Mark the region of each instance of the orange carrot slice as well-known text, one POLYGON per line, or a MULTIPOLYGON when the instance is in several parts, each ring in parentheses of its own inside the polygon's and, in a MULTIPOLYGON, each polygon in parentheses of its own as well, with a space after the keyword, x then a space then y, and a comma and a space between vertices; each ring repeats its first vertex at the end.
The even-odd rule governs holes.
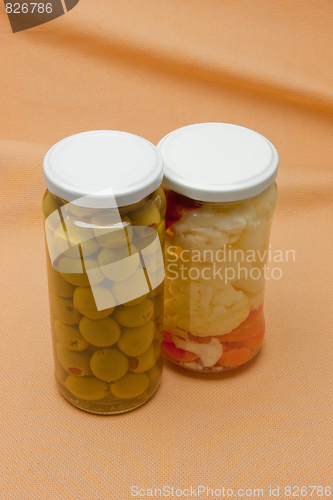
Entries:
POLYGON ((231 332, 222 336, 218 337, 221 343, 222 342, 237 342, 244 341, 253 337, 257 335, 259 325, 259 321, 255 324, 251 326, 253 327, 249 328, 241 328, 239 327, 235 329, 231 332))
POLYGON ((263 312, 263 304, 256 310, 252 310, 249 314, 247 318, 245 319, 241 325, 246 326, 250 325, 251 324, 261 316, 263 312))
POLYGON ((230 342, 222 343, 223 349, 224 352, 245 347, 253 349, 257 349, 262 343, 264 338, 264 334, 257 336, 247 340, 238 342, 230 342))
POLYGON ((263 317, 258 326, 257 334, 251 338, 248 339, 242 342, 242 347, 247 347, 252 349, 256 349, 257 348, 262 344, 265 332, 265 321, 263 317))
POLYGON ((164 350, 167 356, 174 360, 179 361, 188 362, 196 360, 198 357, 197 355, 188 351, 181 349, 177 348, 173 343, 168 342, 163 344, 164 350))
POLYGON ((263 342, 264 334, 254 337, 253 338, 243 342, 242 345, 242 346, 247 347, 252 349, 256 349, 261 346, 262 342, 263 342))
POLYGON ((247 340, 254 337, 258 335, 262 328, 262 323, 264 319, 262 311, 258 310, 257 311, 253 311, 249 314, 248 318, 230 333, 218 336, 216 337, 222 342, 238 342, 247 340), (250 315, 252 317, 249 319, 250 315))
POLYGON ((250 348, 243 347, 241 348, 224 351, 221 357, 217 362, 218 365, 225 367, 236 367, 241 365, 247 361, 252 357, 252 352, 250 348))
POLYGON ((228 351, 242 347, 241 342, 225 342, 227 343, 222 343, 223 351, 224 352, 228 351))
POLYGON ((254 331, 254 335, 244 340, 233 342, 222 342, 224 350, 228 350, 235 349, 243 347, 247 347, 253 349, 258 348, 261 344, 263 340, 265 332, 265 322, 263 317, 260 322, 255 326, 256 330, 253 329, 248 333, 252 335, 254 331))

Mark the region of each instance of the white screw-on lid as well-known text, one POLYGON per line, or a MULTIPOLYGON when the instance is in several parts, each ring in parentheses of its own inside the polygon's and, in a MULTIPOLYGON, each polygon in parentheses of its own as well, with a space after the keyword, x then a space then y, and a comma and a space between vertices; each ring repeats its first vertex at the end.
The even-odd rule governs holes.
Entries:
POLYGON ((166 187, 186 196, 200 201, 225 202, 241 200, 257 195, 273 182, 277 174, 278 160, 278 154, 274 146, 264 137, 258 133, 246 128, 232 124, 218 123, 199 123, 180 128, 168 134, 159 142, 158 147, 162 154, 164 165, 164 176, 163 183, 166 187))
POLYGON ((67 201, 84 206, 96 208, 103 208, 114 207, 114 200, 118 206, 125 206, 138 202, 158 188, 162 181, 163 173, 163 161, 160 153, 152 143, 136 135, 119 131, 99 130, 76 134, 62 140, 53 146, 46 154, 43 166, 45 183, 50 192, 67 201))

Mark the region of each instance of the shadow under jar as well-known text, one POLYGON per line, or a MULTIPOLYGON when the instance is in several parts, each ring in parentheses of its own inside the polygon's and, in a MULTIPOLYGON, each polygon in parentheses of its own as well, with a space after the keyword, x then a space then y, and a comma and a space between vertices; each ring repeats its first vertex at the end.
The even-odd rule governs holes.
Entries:
POLYGON ((77 134, 58 142, 47 154, 44 161, 44 177, 48 188, 43 199, 51 322, 56 380, 61 394, 73 405, 89 412, 101 414, 116 414, 131 410, 141 405, 151 398, 160 384, 162 369, 161 349, 163 330, 164 278, 164 245, 166 198, 160 185, 162 178, 162 162, 160 154, 151 143, 135 135, 113 131, 96 131, 77 134))
POLYGON ((185 368, 196 371, 218 372, 238 367, 250 360, 259 350, 264 339, 265 323, 263 308, 265 281, 268 271, 267 262, 270 249, 269 240, 272 221, 277 198, 277 188, 275 182, 278 164, 278 156, 275 148, 268 140, 256 132, 236 125, 215 123, 204 123, 184 127, 168 134, 158 145, 164 160, 164 185, 167 198, 165 263, 166 269, 164 336, 164 353, 169 360, 185 368))

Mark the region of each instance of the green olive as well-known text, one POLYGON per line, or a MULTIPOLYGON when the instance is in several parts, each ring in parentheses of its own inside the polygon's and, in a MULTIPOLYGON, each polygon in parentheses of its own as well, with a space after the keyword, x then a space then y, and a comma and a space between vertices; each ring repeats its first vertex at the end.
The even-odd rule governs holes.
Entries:
POLYGON ((49 258, 47 258, 47 263, 48 279, 49 285, 54 294, 60 297, 72 298, 74 290, 75 290, 75 286, 63 278, 60 273, 53 268, 51 262, 49 258))
POLYGON ((89 358, 85 351, 81 352, 78 352, 66 349, 59 341, 56 345, 56 350, 58 359, 62 367, 69 373, 76 376, 81 377, 86 375, 90 373, 90 369, 89 358))
POLYGON ((61 258, 58 264, 58 269, 62 277, 67 281, 75 286, 84 287, 94 286, 99 284, 104 280, 104 276, 100 270, 96 259, 90 258, 81 259, 66 257, 66 256, 61 258), (84 271, 88 271, 88 273, 84 271))
POLYGON ((140 262, 140 257, 138 251, 134 245, 130 245, 118 249, 104 248, 99 252, 97 260, 101 270, 105 277, 113 281, 126 281, 137 269, 140 262))
POLYGON ((54 244, 63 255, 74 258, 78 256, 78 249, 77 245, 80 244, 83 256, 86 257, 97 251, 99 249, 99 245, 94 236, 93 230, 89 227, 81 226, 73 219, 66 217, 57 227, 54 232, 54 244))
POLYGON ((147 350, 151 344, 154 337, 155 327, 154 322, 150 321, 143 326, 135 328, 123 328, 122 331, 121 336, 117 343, 119 349, 123 352, 128 356, 135 357, 139 356, 147 350))
POLYGON ((146 372, 149 378, 150 383, 152 383, 156 381, 161 375, 162 371, 162 367, 157 363, 151 369, 146 372))
POLYGON ((110 317, 94 320, 88 318, 84 316, 81 320, 79 324, 79 328, 82 335, 88 342, 94 346, 105 347, 110 346, 114 344, 119 340, 121 331, 119 326, 114 319, 110 317))
POLYGON ((105 318, 113 312, 115 305, 114 297, 108 289, 101 286, 96 286, 91 288, 83 288, 79 287, 75 289, 73 296, 73 302, 75 309, 88 318, 93 320, 105 318))
POLYGON ((153 367, 156 362, 157 358, 156 354, 157 354, 154 344, 151 344, 147 351, 145 352, 141 355, 136 358, 138 362, 136 367, 132 368, 130 368, 131 371, 135 373, 142 373, 147 371, 153 367))
POLYGON ((117 322, 121 325, 125 327, 139 327, 144 325, 153 317, 154 309, 153 303, 150 299, 146 299, 138 304, 130 307, 126 306, 118 306, 115 310, 113 316, 117 322))
POLYGON ((83 351, 89 346, 89 342, 81 335, 78 325, 68 325, 64 323, 57 319, 56 319, 54 324, 55 326, 55 332, 58 339, 62 345, 66 348, 70 350, 77 351, 83 351))
POLYGON ((108 383, 91 376, 80 378, 69 375, 66 380, 66 386, 69 391, 75 396, 81 399, 89 401, 96 401, 100 400, 104 398, 110 394, 109 390, 108 383))
POLYGON ((149 228, 156 228, 160 224, 161 220, 161 215, 157 207, 153 202, 149 205, 145 205, 135 211, 131 212, 131 220, 135 231, 138 235, 143 236, 146 234, 148 235, 150 233, 146 230, 149 228))
POLYGON ((92 373, 98 378, 102 380, 110 382, 119 379, 125 375, 128 370, 129 364, 127 357, 123 353, 116 349, 109 348, 96 351, 92 356, 90 361, 90 365, 92 373))
POLYGON ((51 291, 50 296, 50 304, 51 310, 57 318, 64 323, 71 325, 77 324, 81 318, 81 314, 76 310, 75 310, 73 301, 69 298, 59 297, 54 294, 51 291))
POLYGON ((124 377, 114 383, 110 384, 109 387, 113 395, 121 399, 132 399, 137 397, 144 393, 147 388, 149 384, 149 380, 148 376, 144 373, 137 374, 128 372, 124 377))
POLYGON ((127 280, 119 282, 114 282, 112 287, 112 291, 119 304, 134 305, 139 303, 143 300, 142 297, 149 294, 149 288, 145 271, 141 268, 138 268, 127 280))

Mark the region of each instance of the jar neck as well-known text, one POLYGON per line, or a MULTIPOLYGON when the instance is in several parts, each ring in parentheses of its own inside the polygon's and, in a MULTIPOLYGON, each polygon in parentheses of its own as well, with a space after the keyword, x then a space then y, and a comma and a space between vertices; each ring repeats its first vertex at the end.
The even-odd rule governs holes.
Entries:
MULTIPOLYGON (((149 203, 150 200, 153 201, 155 191, 154 191, 138 202, 135 203, 131 205, 123 206, 119 206, 117 207, 120 213, 131 210, 135 210, 139 208, 143 205, 147 203, 149 203)), ((65 205, 72 202, 59 197, 57 195, 53 194, 47 189, 45 195, 47 194, 51 194, 61 205, 65 205)), ((106 210, 104 211, 113 210, 115 209, 108 208, 102 209, 104 208, 96 208, 96 210, 101 211, 106 210)), ((85 207, 84 205, 80 206, 81 207, 87 209, 94 210, 93 208, 89 207, 85 207)))
POLYGON ((202 201, 193 199, 182 194, 176 192, 164 186, 163 187, 166 193, 168 201, 171 203, 175 203, 191 207, 208 207, 212 205, 223 208, 240 205, 248 201, 250 202, 263 195, 267 192, 274 187, 277 188, 276 182, 275 181, 272 183, 257 195, 247 198, 239 200, 231 201, 202 201))

